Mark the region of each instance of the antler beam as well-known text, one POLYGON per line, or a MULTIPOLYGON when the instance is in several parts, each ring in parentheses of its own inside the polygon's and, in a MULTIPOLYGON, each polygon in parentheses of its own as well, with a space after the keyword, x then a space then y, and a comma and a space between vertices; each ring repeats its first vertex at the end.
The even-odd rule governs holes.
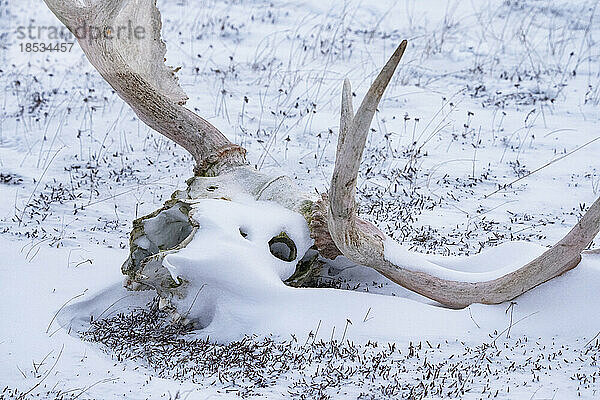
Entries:
POLYGON ((405 250, 371 224, 357 218, 355 196, 358 172, 370 125, 378 104, 406 48, 405 40, 398 47, 370 88, 356 114, 352 117, 351 91, 349 82, 345 80, 342 92, 342 114, 335 166, 329 196, 328 228, 335 245, 348 258, 356 263, 372 267, 393 281, 407 288, 450 307, 459 308, 475 303, 495 304, 510 300, 538 285, 577 266, 581 259, 581 254, 591 243, 600 230, 600 198, 594 203, 570 232, 560 241, 536 259, 517 269, 510 271, 500 268, 496 276, 478 273, 465 273, 452 270, 430 262, 423 255, 405 250))
POLYGON ((153 129, 182 146, 193 156, 196 162, 195 172, 199 175, 216 175, 229 168, 246 164, 245 149, 229 141, 220 131, 207 121, 183 106, 188 98, 179 85, 174 72, 164 64, 166 47, 160 36, 162 23, 160 13, 156 6, 156 0, 112 0, 92 2, 88 0, 81 4, 71 0, 44 0, 53 13, 78 37, 79 44, 90 62, 123 100, 131 107, 141 120, 153 129), (119 34, 119 28, 132 23, 144 33, 133 37, 119 34))

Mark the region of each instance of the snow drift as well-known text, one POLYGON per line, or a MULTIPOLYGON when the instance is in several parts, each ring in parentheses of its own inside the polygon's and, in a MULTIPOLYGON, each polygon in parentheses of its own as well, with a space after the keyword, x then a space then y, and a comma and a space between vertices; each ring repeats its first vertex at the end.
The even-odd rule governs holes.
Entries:
MULTIPOLYGON (((240 339, 247 335, 288 337, 292 335, 303 338, 312 333, 324 338, 345 339, 361 342, 372 340, 405 341, 415 337, 424 338, 450 337, 480 339, 495 330, 500 331, 513 323, 512 332, 534 335, 592 336, 598 329, 596 321, 600 318, 600 310, 587 306, 597 291, 600 280, 600 256, 586 255, 578 268, 519 297, 513 309, 507 312, 508 304, 490 306, 477 304, 461 310, 448 309, 405 290, 401 296, 393 296, 323 288, 291 288, 283 283, 294 271, 297 262, 312 244, 303 216, 271 203, 250 201, 244 203, 221 200, 207 199, 195 202, 191 215, 200 226, 192 241, 183 249, 165 257, 163 263, 175 281, 185 287, 185 296, 173 297, 170 301, 180 315, 196 324, 198 336, 224 343, 240 339), (283 261, 269 252, 269 240, 284 231, 297 246, 297 255, 293 261, 283 261)), ((531 243, 511 242, 470 257, 417 256, 428 260, 450 276, 455 273, 493 275, 495 266, 502 265, 503 270, 517 267, 539 255, 545 248, 531 243)), ((67 326, 76 321, 80 329, 95 314, 123 296, 123 290, 113 289, 85 306, 76 305, 64 311, 61 318, 67 326)), ((345 274, 363 275, 361 279, 370 280, 376 273, 359 266, 352 266, 345 274)), ((147 295, 134 294, 121 302, 120 308, 139 297, 147 302, 147 295)), ((413 253, 401 248, 396 250, 395 257, 418 257, 413 253)))

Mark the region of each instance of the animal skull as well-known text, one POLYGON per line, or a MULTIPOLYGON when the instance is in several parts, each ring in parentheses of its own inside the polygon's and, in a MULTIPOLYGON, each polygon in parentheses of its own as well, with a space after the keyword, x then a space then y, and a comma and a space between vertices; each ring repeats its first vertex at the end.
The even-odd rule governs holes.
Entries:
MULTIPOLYGON (((303 258, 311 244, 307 247, 310 237, 304 216, 310 212, 312 203, 293 189, 294 185, 290 178, 283 176, 271 176, 259 174, 247 167, 239 167, 228 173, 213 177, 196 177, 189 180, 187 189, 175 192, 162 208, 149 215, 135 221, 130 241, 130 255, 121 268, 126 277, 126 286, 132 289, 152 288, 161 296, 164 305, 172 299, 184 299, 195 284, 184 278, 185 284, 174 278, 174 268, 164 269, 166 263, 177 258, 180 253, 189 254, 192 247, 201 254, 199 243, 211 249, 224 248, 240 243, 248 245, 253 242, 264 254, 260 257, 269 260, 268 269, 277 264, 279 280, 284 280, 294 275, 298 264, 302 267, 296 276, 297 280, 309 279, 319 265, 313 252, 311 257, 303 258), (275 208, 274 202, 282 209, 275 214, 282 220, 276 221, 271 218, 261 221, 252 220, 252 216, 269 204, 275 208), (209 201, 226 204, 218 209, 219 215, 208 215, 204 206, 209 201), (256 228, 258 222, 265 232, 258 232, 256 228), (231 233, 231 223, 239 225, 231 233), (240 207, 244 207, 245 213, 239 214, 240 207), (207 228, 214 234, 207 236, 207 228), (294 227, 293 233, 287 226, 294 227)), ((248 282, 252 282, 259 277, 248 276, 248 282)), ((185 303, 178 300, 177 305, 185 303)))

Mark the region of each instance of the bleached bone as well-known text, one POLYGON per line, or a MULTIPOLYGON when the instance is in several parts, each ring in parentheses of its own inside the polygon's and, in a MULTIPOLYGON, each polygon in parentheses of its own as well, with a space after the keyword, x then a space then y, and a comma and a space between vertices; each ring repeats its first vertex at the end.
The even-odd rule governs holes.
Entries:
POLYGON ((356 262, 373 268, 403 286, 451 307, 463 307, 472 303, 498 303, 509 300, 538 285, 576 266, 600 227, 600 200, 595 202, 569 234, 541 256, 520 268, 502 268, 486 273, 463 273, 447 267, 444 260, 409 252, 387 238, 373 225, 356 217, 355 193, 358 170, 370 124, 379 102, 406 48, 406 41, 402 42, 370 88, 357 113, 353 116, 350 85, 348 81, 344 82, 339 142, 329 199, 310 200, 300 193, 289 178, 261 174, 249 168, 245 159, 245 149, 231 142, 211 124, 183 106, 187 97, 178 84, 174 72, 164 65, 165 46, 160 36, 161 21, 155 0, 84 0, 82 4, 71 0, 44 0, 49 7, 72 32, 82 26, 93 26, 108 34, 131 21, 137 26, 144 26, 145 38, 86 36, 77 39, 89 61, 147 125, 179 144, 192 154, 196 162, 194 178, 188 182, 188 190, 176 192, 163 208, 136 221, 131 236, 130 258, 124 263, 123 271, 134 282, 153 287, 164 295, 179 290, 168 277, 162 265, 165 255, 176 253, 192 241, 196 226, 189 214, 190 204, 200 198, 223 198, 231 200, 245 198, 269 200, 302 214, 309 225, 316 245, 322 255, 331 258, 341 254, 356 262))

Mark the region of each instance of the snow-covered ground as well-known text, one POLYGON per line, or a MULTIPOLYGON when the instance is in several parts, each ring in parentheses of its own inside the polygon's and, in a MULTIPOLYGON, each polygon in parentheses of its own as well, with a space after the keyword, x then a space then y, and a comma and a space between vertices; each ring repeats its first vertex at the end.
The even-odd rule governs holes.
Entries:
MULTIPOLYGON (((70 52, 23 53, 21 44, 50 41, 37 27, 61 27, 42 1, 7 1, 0 6, 1 35, 0 202, 0 398, 227 398, 258 396, 304 398, 469 398, 542 399, 597 398, 600 394, 600 310, 597 297, 600 287, 600 255, 587 255, 574 270, 504 305, 475 305, 459 311, 445 309, 406 291, 368 269, 336 260, 320 285, 339 288, 292 289, 270 279, 288 274, 285 265, 243 263, 232 271, 231 248, 217 246, 206 260, 222 273, 202 277, 232 289, 223 295, 199 288, 198 306, 218 298, 222 320, 203 333, 167 325, 150 292, 128 292, 122 288, 121 264, 126 257, 132 220, 159 208, 192 174, 192 157, 142 124, 93 69, 75 44, 70 52), (254 292, 243 266, 264 272, 254 292), (20 38, 29 25, 35 38, 20 38)), ((356 105, 400 39, 409 39, 409 47, 375 117, 361 169, 359 188, 360 212, 396 240, 426 254, 481 257, 481 268, 530 260, 535 254, 535 247, 513 243, 508 253, 494 246, 523 239, 547 246, 562 237, 600 194, 598 164, 600 107, 600 19, 597 1, 460 1, 296 2, 159 0, 169 65, 180 66, 180 83, 191 99, 187 105, 248 150, 249 159, 259 170, 286 173, 308 193, 325 192, 332 172, 338 128, 341 84, 345 76, 352 81, 356 105)), ((266 231, 291 215, 267 213, 247 223, 266 231)), ((203 205, 208 226, 215 211, 243 217, 245 213, 210 203, 203 205)), ((181 260, 172 260, 172 274, 185 273, 181 260)))

